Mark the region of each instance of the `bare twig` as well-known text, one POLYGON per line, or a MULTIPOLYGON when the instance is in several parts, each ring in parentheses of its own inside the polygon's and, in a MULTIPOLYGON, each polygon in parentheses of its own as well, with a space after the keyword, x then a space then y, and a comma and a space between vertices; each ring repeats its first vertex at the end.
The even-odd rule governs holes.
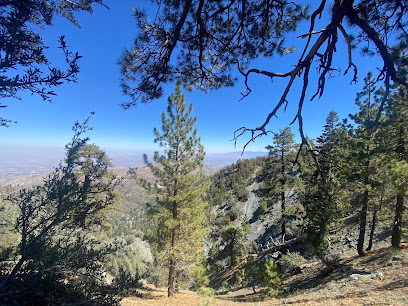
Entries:
POLYGON ((346 75, 351 67, 354 69, 354 74, 353 78, 350 82, 350 84, 354 82, 355 83, 357 83, 357 68, 355 64, 353 63, 352 58, 352 46, 348 35, 343 26, 340 24, 338 28, 339 28, 345 39, 347 44, 348 50, 348 62, 349 64, 346 70, 345 71, 344 75, 346 75))

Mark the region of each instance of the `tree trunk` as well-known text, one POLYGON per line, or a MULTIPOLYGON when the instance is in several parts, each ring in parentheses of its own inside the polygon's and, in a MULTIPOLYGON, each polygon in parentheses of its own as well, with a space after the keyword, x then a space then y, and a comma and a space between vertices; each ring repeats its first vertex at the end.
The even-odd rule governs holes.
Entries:
POLYGON ((292 245, 302 241, 306 240, 306 234, 302 234, 302 235, 292 239, 286 242, 279 245, 276 245, 271 248, 264 251, 260 252, 256 254, 258 259, 257 260, 264 256, 272 253, 282 249, 285 249, 292 245))
POLYGON ((369 251, 372 249, 373 243, 373 239, 375 231, 375 229, 377 218, 377 211, 379 210, 376 206, 374 209, 372 220, 371 228, 370 233, 369 242, 368 246, 366 250, 369 251))
POLYGON ((233 267, 234 263, 234 242, 231 243, 230 258, 230 267, 233 267))
POLYGON ((283 243, 285 238, 286 232, 286 218, 285 211, 286 207, 285 198, 285 193, 284 190, 281 194, 281 208, 282 218, 281 222, 282 222, 281 226, 282 236, 282 241, 283 243))
POLYGON ((17 273, 18 272, 25 261, 24 257, 23 259, 22 257, 17 264, 16 264, 11 272, 0 284, 0 292, 8 285, 10 281, 12 281, 17 273))
MULTIPOLYGON (((175 279, 176 261, 176 256, 175 251, 174 251, 177 244, 178 226, 177 224, 173 227, 172 232, 171 248, 170 263, 169 271, 168 284, 168 297, 173 297, 175 294, 175 287, 174 283, 175 279)), ((173 210, 172 212, 173 216, 173 221, 176 222, 178 218, 177 202, 175 200, 173 203, 173 210)), ((178 181, 179 180, 175 179, 174 184, 174 190, 173 195, 175 196, 177 195, 178 187, 178 181)), ((176 171, 178 170, 177 168, 176 171)))
POLYGON ((358 240, 357 249, 359 256, 365 256, 364 249, 363 251, 364 246, 364 242, 365 236, 367 216, 368 202, 368 195, 369 193, 367 189, 366 189, 364 193, 360 215, 359 230, 359 236, 358 240))
MULTIPOLYGON (((400 248, 401 237, 402 231, 402 218, 404 207, 405 188, 405 184, 399 188, 396 201, 394 221, 392 237, 391 241, 393 248, 400 248)), ((407 160, 404 138, 405 130, 403 126, 400 126, 398 132, 399 133, 396 151, 398 155, 398 160, 407 160)))
MULTIPOLYGON (((175 278, 176 258, 176 256, 174 250, 175 247, 177 242, 177 234, 178 228, 177 226, 173 228, 172 233, 171 249, 170 262, 169 274, 168 281, 168 297, 173 297, 175 293, 175 288, 174 284, 175 278)), ((177 217, 177 210, 176 206, 174 207, 173 208, 173 216, 175 213, 177 217)))
MULTIPOLYGON (((175 224, 172 230, 171 251, 170 258, 170 262, 168 282, 168 297, 174 297, 175 293, 175 287, 174 280, 175 282, 176 264, 176 259, 175 248, 177 244, 178 227, 177 223, 178 217, 178 204, 176 200, 174 200, 172 210, 172 219, 175 224)), ((180 147, 179 139, 177 139, 176 149, 175 156, 176 160, 175 177, 173 183, 173 196, 176 197, 178 193, 178 179, 177 175, 179 174, 179 145, 180 147)), ((177 105, 177 113, 180 111, 177 105)))
POLYGON ((400 248, 401 237, 402 229, 402 216, 404 208, 404 198, 405 192, 402 190, 400 190, 397 195, 396 206, 395 211, 395 215, 393 227, 392 240, 391 238, 392 247, 396 248, 400 248))
POLYGON ((181 270, 176 270, 175 275, 176 273, 175 280, 175 290, 174 288, 175 293, 179 293, 180 288, 179 287, 180 271, 181 270))
POLYGON ((375 230, 377 219, 377 214, 382 208, 385 190, 385 186, 383 184, 379 205, 374 207, 374 209, 371 227, 370 235, 369 244, 366 250, 368 251, 372 249, 375 230))
POLYGON ((170 260, 170 265, 168 283, 168 297, 173 297, 175 293, 174 283, 175 269, 175 258, 174 254, 172 254, 170 260))
POLYGON ((281 193, 281 212, 282 216, 281 223, 282 221, 281 227, 282 237, 282 241, 283 243, 286 235, 286 216, 285 212, 286 208, 285 197, 285 187, 286 183, 285 176, 285 172, 284 153, 282 149, 281 154, 281 167, 282 183, 282 187, 283 191, 281 193))

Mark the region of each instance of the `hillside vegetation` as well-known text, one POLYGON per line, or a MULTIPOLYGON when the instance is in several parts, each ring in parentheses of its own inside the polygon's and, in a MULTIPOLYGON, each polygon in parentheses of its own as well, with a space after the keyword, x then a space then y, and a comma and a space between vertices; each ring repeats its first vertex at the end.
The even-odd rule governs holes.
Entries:
POLYGON ((140 297, 125 297, 120 304, 124 306, 143 305, 203 305, 207 304, 224 305, 279 305, 286 304, 309 305, 405 305, 408 301, 408 273, 405 268, 408 263, 408 249, 405 244, 399 253, 389 247, 381 247, 367 254, 367 257, 362 258, 349 253, 341 256, 339 268, 330 273, 318 262, 312 262, 304 266, 301 273, 296 274, 290 273, 284 276, 284 282, 289 292, 285 293, 281 298, 265 299, 262 293, 254 293, 250 290, 241 290, 209 298, 200 296, 190 291, 181 291, 174 300, 166 297, 166 290, 162 287, 148 286, 140 290, 140 297))
MULTIPOLYGON (((198 185, 207 186, 198 203, 205 203, 200 226, 205 225, 204 237, 196 247, 198 257, 191 262, 179 257, 186 270, 175 274, 174 292, 181 300, 173 300, 176 305, 185 297, 189 301, 210 301, 216 297, 219 304, 245 300, 278 302, 277 297, 291 303, 323 303, 322 295, 335 299, 353 300, 363 294, 356 284, 367 281, 366 293, 368 301, 381 290, 397 290, 402 299, 406 292, 399 287, 406 282, 406 274, 399 273, 400 283, 391 278, 393 268, 405 263, 406 251, 389 247, 395 234, 394 211, 398 182, 405 177, 396 165, 381 172, 373 166, 368 174, 360 169, 362 157, 380 161, 389 157, 382 151, 357 153, 360 147, 359 130, 339 122, 334 111, 328 117, 323 135, 315 142, 321 171, 317 173, 312 154, 294 142, 289 127, 275 134, 268 156, 241 160, 215 172, 213 167, 202 166, 200 171, 190 166, 197 180, 187 194, 196 190, 198 185)), ((87 130, 84 125, 77 125, 77 133, 67 147, 67 158, 55 170, 41 179, 37 176, 9 177, 1 186, 2 201, 0 239, 2 286, 8 290, 0 296, 4 304, 18 304, 25 300, 39 301, 51 304, 79 300, 103 304, 117 304, 123 296, 141 295, 144 303, 152 298, 163 303, 160 289, 168 281, 166 252, 161 243, 170 236, 164 229, 179 224, 161 218, 160 210, 167 207, 162 200, 169 193, 154 171, 166 169, 166 165, 153 164, 135 169, 108 171, 109 161, 104 152, 80 136, 87 130)), ((129 298, 121 302, 141 304, 141 300, 129 298)), ((380 132, 376 149, 382 148, 380 132)), ((392 293, 389 302, 399 303, 392 293)), ((182 225, 189 228, 191 221, 182 225)), ((400 229, 406 229, 403 221, 400 229)))

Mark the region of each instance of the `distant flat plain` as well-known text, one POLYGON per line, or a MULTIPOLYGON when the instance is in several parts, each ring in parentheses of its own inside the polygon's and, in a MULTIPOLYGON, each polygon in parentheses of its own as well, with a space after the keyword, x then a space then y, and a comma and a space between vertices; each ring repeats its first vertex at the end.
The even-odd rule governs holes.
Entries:
MULTIPOLYGON (((0 148, 0 178, 5 177, 25 175, 33 175, 47 173, 57 166, 64 156, 64 148, 60 147, 42 146, 6 146, 2 145, 0 148)), ((111 160, 114 167, 120 169, 139 166, 143 165, 143 153, 146 153, 150 159, 154 152, 145 152, 139 149, 104 149, 111 160)), ((235 162, 240 159, 257 157, 258 156, 266 156, 267 152, 244 152, 243 156, 240 151, 235 152, 219 153, 207 153, 204 163, 220 168, 224 167, 235 162)))

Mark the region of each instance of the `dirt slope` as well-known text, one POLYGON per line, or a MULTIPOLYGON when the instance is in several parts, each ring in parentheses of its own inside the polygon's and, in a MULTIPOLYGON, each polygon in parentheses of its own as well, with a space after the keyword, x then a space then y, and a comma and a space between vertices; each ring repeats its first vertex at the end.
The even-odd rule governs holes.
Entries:
POLYGON ((260 293, 254 294, 248 290, 243 290, 212 298, 201 297, 192 292, 183 291, 171 299, 166 296, 166 288, 157 288, 149 286, 140 291, 142 297, 127 297, 122 300, 122 306, 147 305, 151 306, 160 305, 219 305, 223 306, 230 305, 279 305, 286 304, 311 305, 408 305, 408 244, 404 244, 403 250, 396 252, 386 246, 370 252, 365 257, 360 258, 353 253, 342 256, 339 268, 330 273, 318 263, 311 264, 304 268, 301 274, 285 276, 285 288, 287 293, 281 298, 263 298, 260 293))

